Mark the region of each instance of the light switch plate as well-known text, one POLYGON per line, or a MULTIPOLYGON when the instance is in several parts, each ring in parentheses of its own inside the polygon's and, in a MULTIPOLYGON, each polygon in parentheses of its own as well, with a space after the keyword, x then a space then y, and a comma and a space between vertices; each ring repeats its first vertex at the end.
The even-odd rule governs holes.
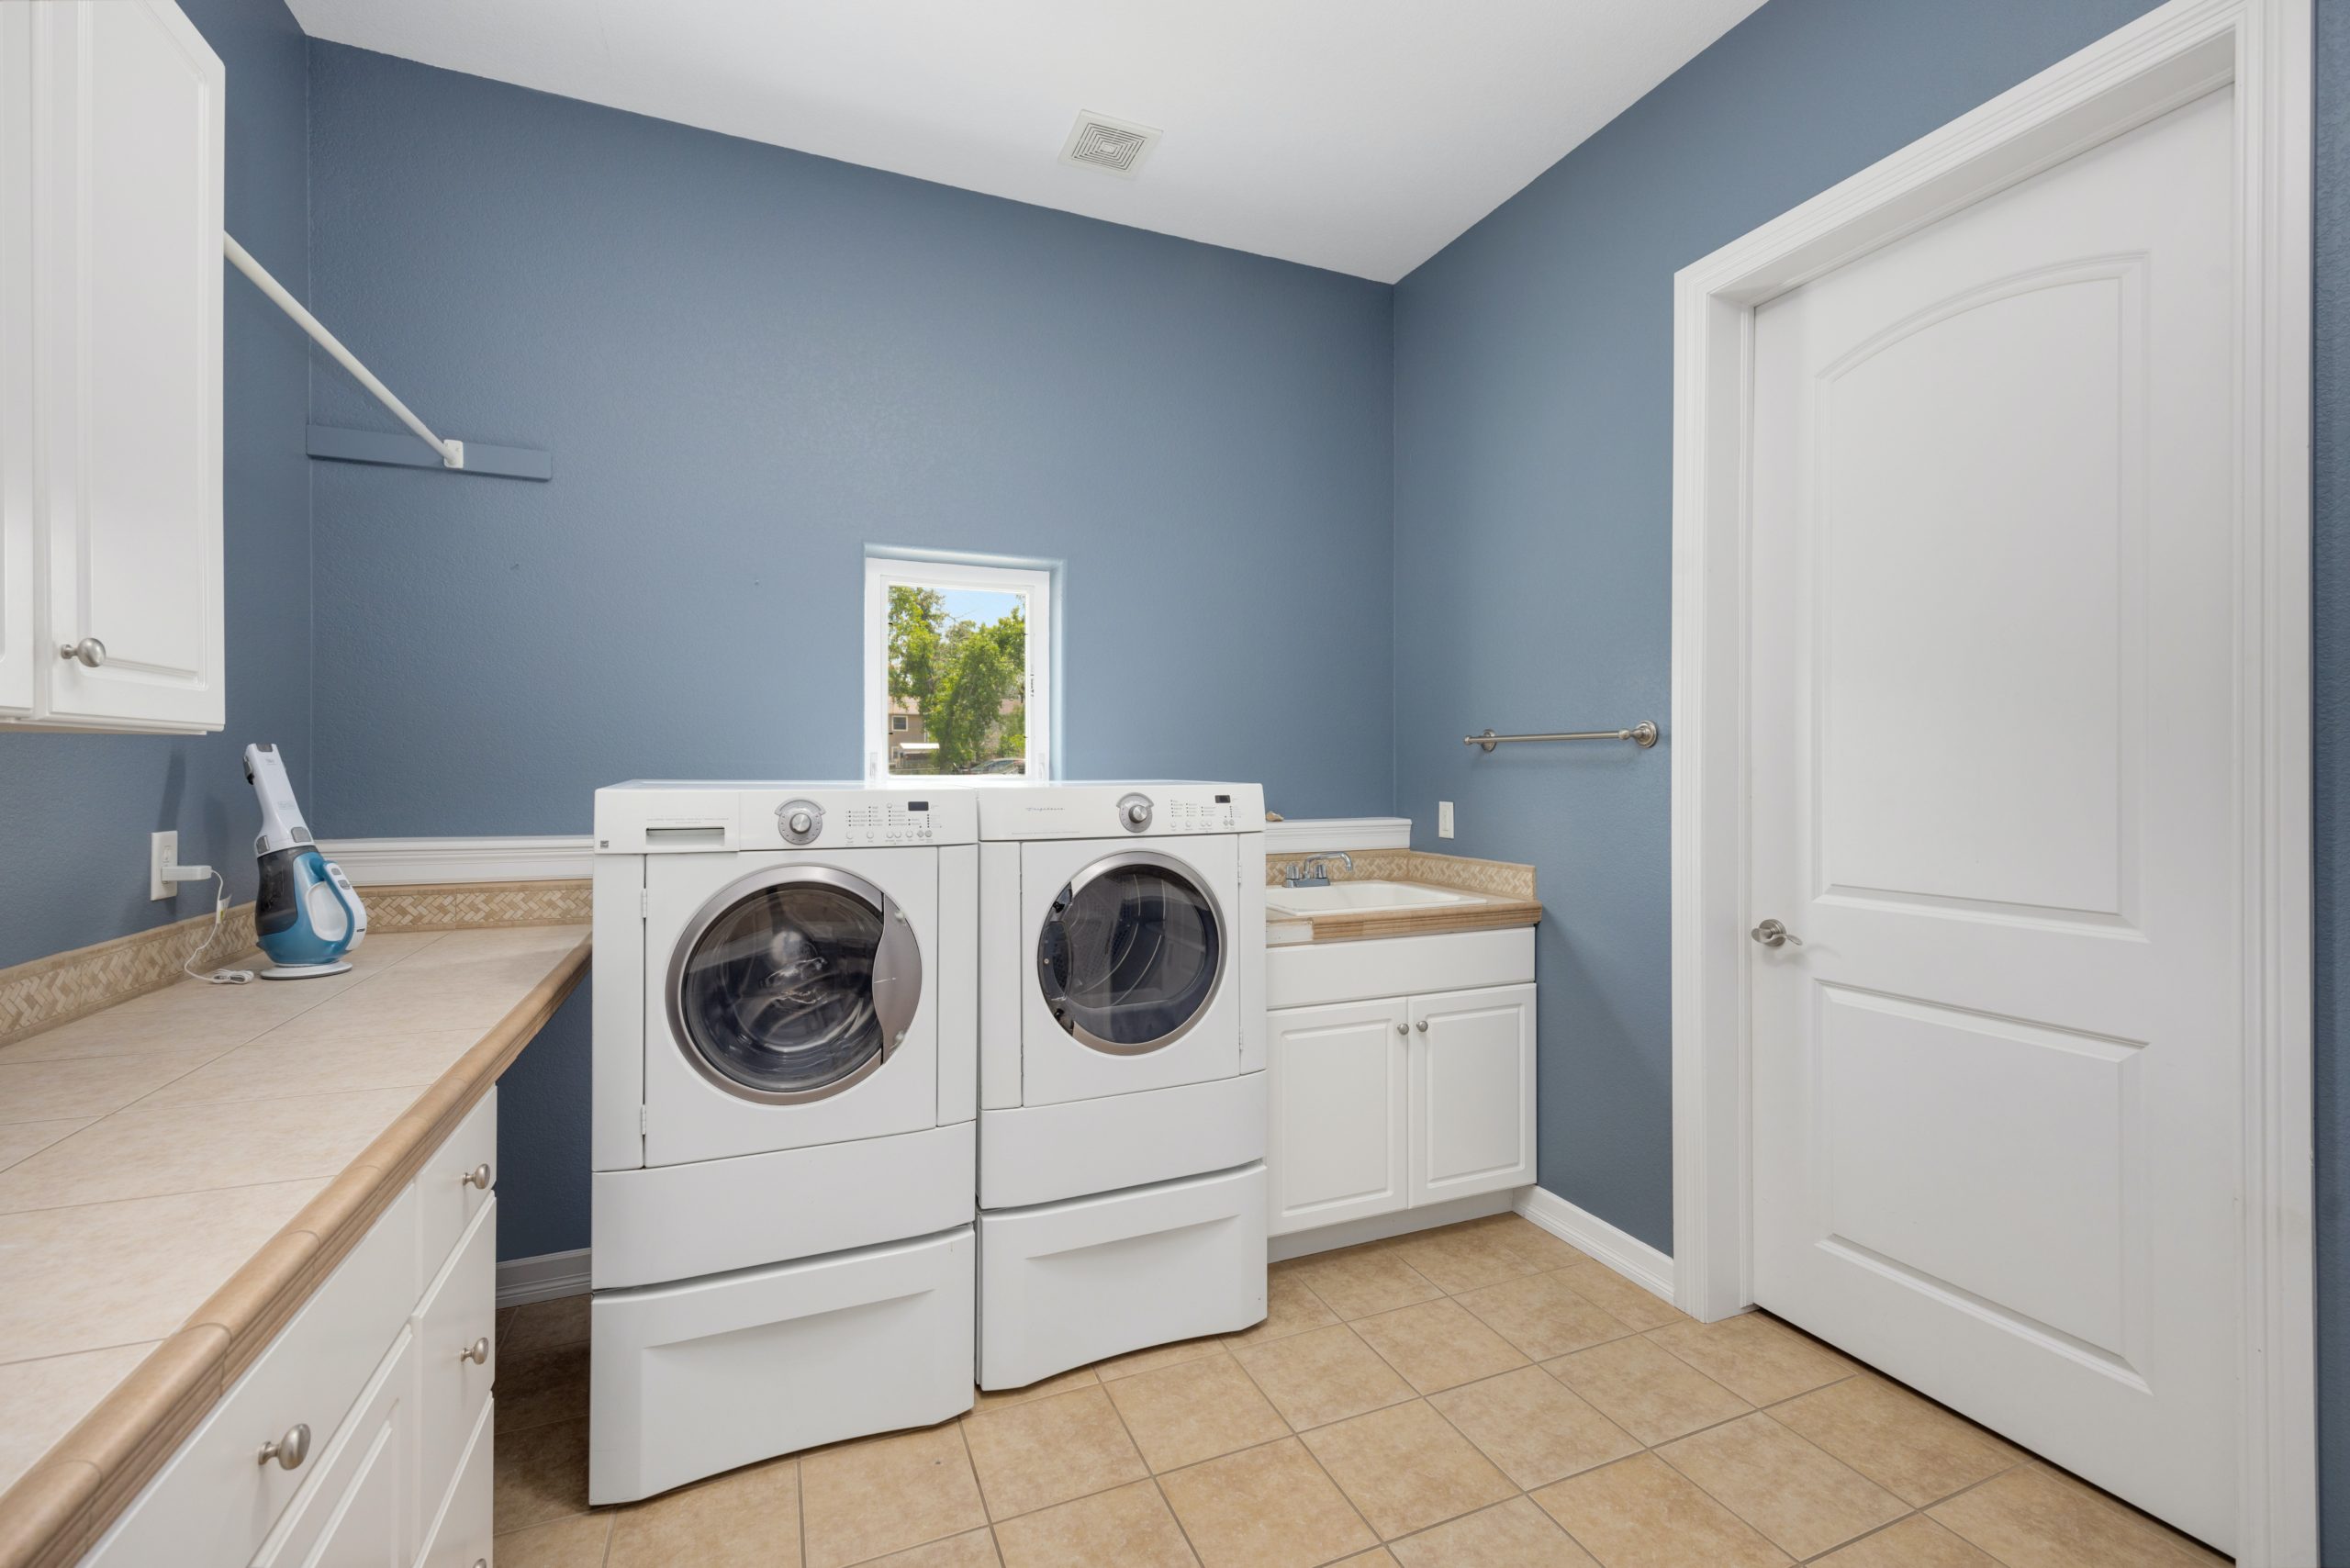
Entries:
POLYGON ((1438 839, 1449 840, 1455 836, 1453 803, 1448 801, 1440 801, 1438 804, 1438 822, 1437 832, 1438 839))

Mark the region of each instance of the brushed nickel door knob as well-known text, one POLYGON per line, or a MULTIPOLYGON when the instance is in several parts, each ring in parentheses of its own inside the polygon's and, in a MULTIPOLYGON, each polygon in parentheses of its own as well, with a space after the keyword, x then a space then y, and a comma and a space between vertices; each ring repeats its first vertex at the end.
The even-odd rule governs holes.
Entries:
POLYGON ((1417 1031, 1423 1034, 1428 1032, 1429 1026, 1428 1020, 1424 1017, 1416 1021, 1414 1026, 1417 1031))
POLYGON ((1764 919, 1749 933, 1752 940, 1766 947, 1776 948, 1785 945, 1803 946, 1802 939, 1795 935, 1776 918, 1764 919))
POLYGON ((481 1337, 459 1352, 459 1360, 477 1365, 486 1364, 490 1352, 490 1340, 486 1337, 481 1337))
POLYGON ((96 668, 104 664, 106 655, 106 647, 101 640, 94 636, 84 638, 76 643, 61 644, 59 651, 62 658, 80 663, 87 668, 96 668))
POLYGON ((281 1439, 261 1445, 256 1462, 265 1464, 274 1460, 283 1469, 289 1471, 298 1468, 306 1460, 310 1443, 310 1429, 306 1423, 297 1423, 281 1439))
POLYGON ((460 1178, 463 1183, 486 1192, 492 1184, 492 1171, 489 1164, 485 1161, 460 1178))

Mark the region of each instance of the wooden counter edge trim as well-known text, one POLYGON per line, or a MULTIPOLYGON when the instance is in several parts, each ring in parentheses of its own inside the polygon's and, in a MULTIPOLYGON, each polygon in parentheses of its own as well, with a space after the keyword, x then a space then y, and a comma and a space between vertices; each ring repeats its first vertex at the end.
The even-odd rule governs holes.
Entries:
POLYGON ((1308 917, 1312 943, 1412 936, 1539 925, 1543 906, 1533 901, 1498 900, 1486 904, 1400 911, 1335 912, 1308 917))
POLYGON ((382 1214, 409 1180, 576 988, 588 969, 591 942, 584 936, 543 980, 357 1158, 43 1457, 0 1496, 0 1568, 68 1568, 90 1549, 382 1214))

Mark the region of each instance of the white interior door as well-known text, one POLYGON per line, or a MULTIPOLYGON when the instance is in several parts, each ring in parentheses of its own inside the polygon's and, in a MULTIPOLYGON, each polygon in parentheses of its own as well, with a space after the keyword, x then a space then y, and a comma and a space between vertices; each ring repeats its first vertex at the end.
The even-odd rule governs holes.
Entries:
POLYGON ((2232 92, 2220 90, 1774 299, 1755 313, 1751 609, 1751 921, 1784 921, 1787 945, 1752 945, 1754 1287, 1759 1303, 2218 1546, 2235 1538, 2239 1069, 2243 1041, 2237 770, 2236 514, 2232 479, 2232 92))

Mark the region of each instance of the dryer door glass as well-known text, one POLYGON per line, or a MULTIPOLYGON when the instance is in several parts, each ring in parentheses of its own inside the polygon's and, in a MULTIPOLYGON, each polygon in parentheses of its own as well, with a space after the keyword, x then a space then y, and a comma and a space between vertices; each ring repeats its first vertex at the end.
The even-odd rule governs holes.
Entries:
POLYGON ((1039 982, 1057 1020, 1079 1042, 1113 1054, 1137 1055, 1162 1047, 1181 1037, 1208 1010, 1220 982, 1227 947, 1218 906, 1190 868, 1156 852, 1136 851, 1110 857, 1087 868, 1057 894, 1040 932, 1037 953, 1039 982))
POLYGON ((920 961, 903 920, 887 898, 861 879, 818 868, 738 883, 711 900, 688 930, 672 965, 670 996, 672 1024, 695 1066, 719 1088, 769 1103, 815 1099, 844 1091, 874 1070, 894 1050, 920 993, 920 961))

